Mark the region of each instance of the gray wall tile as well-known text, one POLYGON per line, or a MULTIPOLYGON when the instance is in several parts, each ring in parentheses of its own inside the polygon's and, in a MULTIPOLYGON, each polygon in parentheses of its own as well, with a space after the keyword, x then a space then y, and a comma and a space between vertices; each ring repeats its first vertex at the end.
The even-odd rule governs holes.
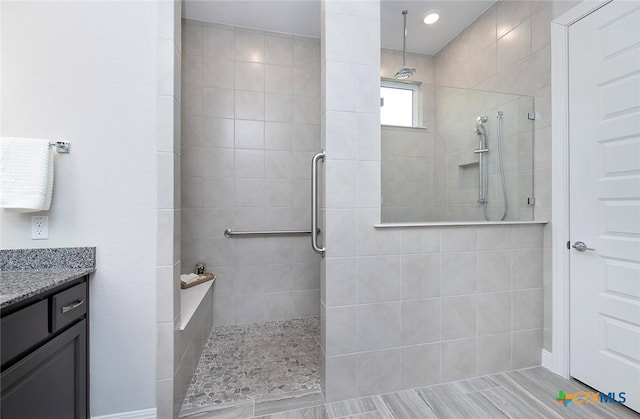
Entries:
POLYGON ((543 290, 539 287, 538 289, 513 291, 513 331, 542 328, 543 324, 543 290))
POLYGON ((440 382, 440 356, 441 352, 440 343, 403 347, 401 354, 402 358, 401 363, 402 370, 401 375, 401 384, 404 389, 421 387, 428 385, 436 384, 440 382))
POLYGON ((401 285, 400 274, 400 256, 376 256, 374 257, 363 257, 358 259, 358 303, 371 303, 389 301, 394 301, 400 298, 401 285))
POLYGON ((514 332, 513 336, 512 368, 515 369, 523 368, 540 365, 541 360, 542 334, 542 329, 528 330, 530 331, 514 332))
POLYGON ((478 336, 499 333, 510 332, 512 325, 512 297, 511 292, 501 292, 497 293, 478 294, 478 336))
POLYGON ((355 355, 349 355, 326 358, 326 374, 325 399, 327 402, 341 400, 351 399, 358 396, 357 389, 357 382, 358 378, 357 371, 357 356, 355 355))
POLYGON ((401 304, 401 342, 403 346, 438 341, 440 340, 440 299, 435 298, 431 299, 404 301, 401 304))
POLYGON ((371 352, 359 353, 357 356, 357 362, 358 380, 357 393, 358 397, 379 394, 392 391, 400 388, 401 380, 401 349, 391 349, 371 352))
POLYGON ((357 321, 358 351, 367 351, 400 346, 401 340, 400 326, 401 322, 401 309, 399 301, 394 303, 382 303, 361 305, 357 306, 357 321))
POLYGON ((443 340, 448 340, 477 336, 477 298, 474 294, 469 296, 463 296, 442 298, 441 320, 442 330, 441 332, 443 340))
POLYGON ((512 370, 512 333, 503 333, 492 335, 478 337, 478 375, 486 375, 504 371, 512 370))
POLYGON ((441 295, 445 296, 476 293, 477 263, 477 253, 473 252, 466 252, 464 253, 449 253, 441 255, 441 295))
POLYGON ((477 338, 470 338, 451 341, 446 341, 441 343, 442 364, 441 376, 442 382, 454 381, 475 376, 477 371, 477 338))
MULTIPOLYGON (((299 173, 294 170, 293 131, 293 101, 294 39, 257 31, 207 25, 194 21, 184 21, 182 72, 182 125, 184 151, 182 155, 182 219, 186 234, 182 242, 183 272, 189 272, 197 261, 220 271, 221 277, 215 288, 214 322, 218 325, 314 316, 319 315, 320 262, 318 256, 299 249, 297 238, 280 237, 269 240, 250 238, 234 240, 223 238, 223 229, 248 230, 307 228, 308 222, 308 167, 310 160, 305 154, 299 173), (298 195, 292 189, 305 185, 298 195), (288 115, 282 106, 289 102, 288 115)), ((313 119, 306 122, 317 127, 320 123, 319 112, 319 40, 308 39, 304 44, 307 50, 298 56, 297 65, 308 69, 299 74, 300 87, 306 96, 304 117, 313 119)), ((308 152, 319 150, 321 144, 308 141, 308 152)))
POLYGON ((441 271, 440 273, 441 258, 439 254, 421 254, 409 255, 403 254, 401 261, 401 292, 402 298, 424 298, 440 296, 440 283, 441 271))

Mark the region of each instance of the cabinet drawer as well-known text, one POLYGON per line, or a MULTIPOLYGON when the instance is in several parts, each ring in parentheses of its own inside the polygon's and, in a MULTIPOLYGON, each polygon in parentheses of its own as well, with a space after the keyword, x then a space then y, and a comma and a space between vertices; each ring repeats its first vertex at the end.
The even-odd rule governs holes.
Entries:
POLYGON ((24 308, 1 319, 0 326, 0 333, 2 344, 1 359, 1 363, 4 364, 31 347, 45 339, 49 336, 48 323, 48 300, 45 299, 24 308))
POLYGON ((56 294, 52 297, 51 312, 51 331, 55 332, 82 317, 86 314, 87 304, 87 292, 86 283, 81 283, 69 289, 56 294))

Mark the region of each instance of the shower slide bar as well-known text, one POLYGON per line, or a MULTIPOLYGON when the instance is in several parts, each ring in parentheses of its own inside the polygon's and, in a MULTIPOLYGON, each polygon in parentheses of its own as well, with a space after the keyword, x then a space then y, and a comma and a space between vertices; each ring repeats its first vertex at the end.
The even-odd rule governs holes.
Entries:
MULTIPOLYGON (((297 230, 282 230, 260 231, 234 231, 230 229, 226 229, 224 232, 225 237, 229 238, 247 236, 278 236, 280 235, 285 236, 289 236, 306 235, 311 234, 311 231, 297 230)), ((318 234, 320 234, 320 229, 318 229, 318 234)))

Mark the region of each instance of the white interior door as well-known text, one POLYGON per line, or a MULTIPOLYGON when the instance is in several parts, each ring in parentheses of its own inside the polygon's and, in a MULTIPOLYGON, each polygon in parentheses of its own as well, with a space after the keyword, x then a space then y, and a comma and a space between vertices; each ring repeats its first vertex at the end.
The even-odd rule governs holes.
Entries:
POLYGON ((570 263, 571 375, 602 392, 626 392, 628 407, 640 412, 640 2, 615 1, 606 5, 569 27, 570 236, 572 246, 579 240, 592 250, 571 249, 570 263))

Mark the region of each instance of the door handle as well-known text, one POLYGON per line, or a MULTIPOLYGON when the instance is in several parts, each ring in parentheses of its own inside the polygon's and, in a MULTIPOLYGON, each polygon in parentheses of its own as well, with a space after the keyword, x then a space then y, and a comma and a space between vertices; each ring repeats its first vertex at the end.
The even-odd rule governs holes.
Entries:
POLYGON ((317 194, 318 184, 318 161, 324 160, 326 153, 323 151, 315 155, 312 160, 312 176, 311 183, 312 181, 311 203, 311 217, 312 221, 311 232, 311 245, 313 250, 324 258, 325 252, 325 248, 318 245, 318 236, 319 232, 318 225, 318 198, 317 194))
POLYGON ((584 242, 580 241, 576 241, 573 245, 572 247, 578 251, 580 252, 584 252, 588 250, 591 251, 596 251, 594 250, 596 249, 587 247, 587 246, 584 242))

